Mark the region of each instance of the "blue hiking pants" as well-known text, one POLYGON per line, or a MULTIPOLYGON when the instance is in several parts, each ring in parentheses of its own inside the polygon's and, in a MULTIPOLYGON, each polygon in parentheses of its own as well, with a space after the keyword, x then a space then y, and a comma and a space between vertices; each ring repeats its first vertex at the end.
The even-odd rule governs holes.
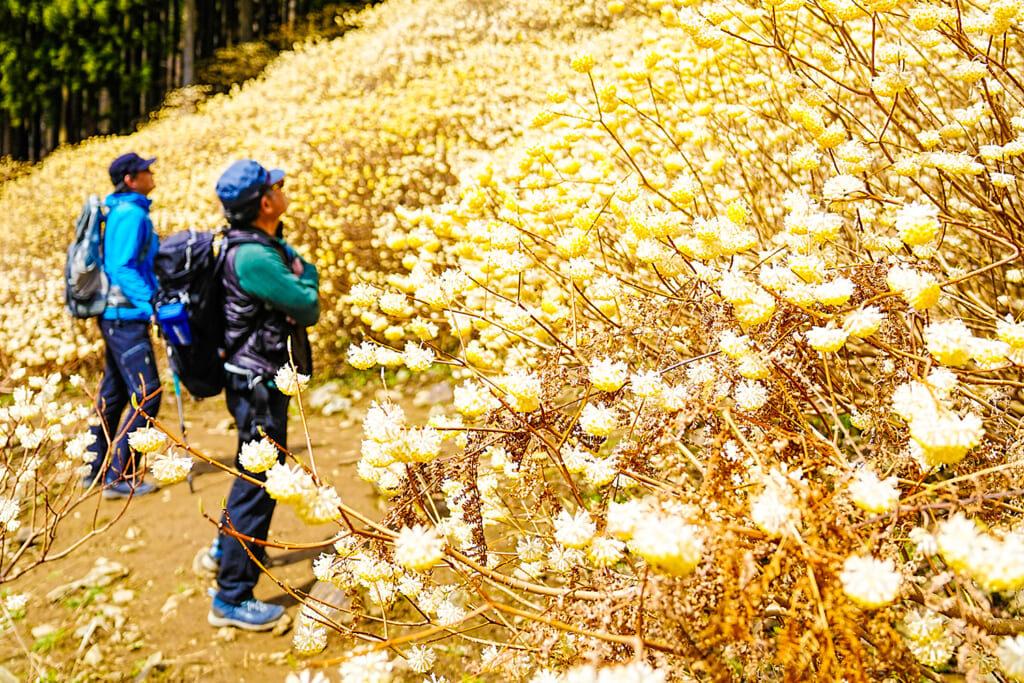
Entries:
MULTIPOLYGON (((261 438, 259 428, 283 448, 287 448, 287 412, 290 398, 257 378, 255 383, 238 374, 226 373, 226 404, 235 420, 238 432, 238 448, 234 465, 240 472, 260 481, 266 481, 266 473, 250 473, 242 467, 238 458, 242 445, 261 438)), ((235 537, 221 532, 220 539, 222 554, 217 580, 218 588, 217 598, 229 604, 236 605, 253 598, 253 590, 262 571, 250 557, 246 549, 262 563, 267 555, 263 546, 248 541, 244 545, 235 537)), ((230 491, 222 521, 225 527, 245 536, 266 541, 276 502, 258 485, 236 478, 230 491)), ((278 456, 279 462, 284 462, 284 452, 278 456)))
POLYGON ((96 439, 90 450, 94 455, 89 476, 94 477, 106 466, 103 482, 109 484, 124 479, 134 479, 139 468, 139 456, 128 446, 128 434, 147 424, 147 416, 156 416, 161 402, 160 383, 147 321, 108 320, 100 319, 99 326, 105 345, 105 366, 97 400, 96 409, 100 417, 100 424, 90 428, 96 439), (134 395, 139 406, 137 411, 131 404, 134 395), (109 464, 105 463, 109 452, 109 464))

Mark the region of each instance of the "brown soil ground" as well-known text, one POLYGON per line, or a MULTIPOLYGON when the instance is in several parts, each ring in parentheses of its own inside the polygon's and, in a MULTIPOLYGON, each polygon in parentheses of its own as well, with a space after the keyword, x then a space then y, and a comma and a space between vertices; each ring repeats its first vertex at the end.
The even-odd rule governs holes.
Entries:
MULTIPOLYGON (((194 557, 215 537, 215 527, 204 515, 217 519, 234 477, 207 463, 196 463, 192 493, 185 481, 132 501, 113 527, 64 559, 48 563, 3 588, 12 591, 31 594, 26 616, 0 636, 0 682, 41 680, 48 681, 201 681, 205 683, 280 682, 305 662, 291 653, 291 633, 275 634, 213 628, 206 623, 212 579, 193 570, 194 557), (116 570, 107 586, 95 577, 48 599, 47 594, 85 578, 102 558, 121 564, 125 570, 122 577, 116 570)), ((354 472, 362 431, 357 419, 308 415, 313 452, 321 475, 335 485, 347 504, 373 518, 379 517, 377 496, 354 472)), ((226 465, 232 465, 237 437, 222 398, 185 403, 189 442, 226 465)), ((269 570, 275 579, 302 592, 310 590, 314 582, 311 566, 318 549, 269 549, 269 570)), ((125 508, 122 501, 104 501, 96 492, 59 528, 56 547, 80 537, 96 517, 99 522, 114 518, 125 508)), ((269 540, 292 543, 315 543, 331 537, 339 530, 335 524, 308 528, 288 506, 277 506, 269 540)), ((290 617, 297 616, 297 600, 265 575, 255 590, 259 599, 287 606, 290 617)), ((288 435, 293 450, 305 461, 306 449, 300 418, 293 414, 288 435)), ((350 645, 332 633, 327 650, 317 660, 339 655, 350 645)), ((160 412, 167 425, 178 424, 172 395, 160 412)), ((363 414, 358 404, 350 415, 363 414)))

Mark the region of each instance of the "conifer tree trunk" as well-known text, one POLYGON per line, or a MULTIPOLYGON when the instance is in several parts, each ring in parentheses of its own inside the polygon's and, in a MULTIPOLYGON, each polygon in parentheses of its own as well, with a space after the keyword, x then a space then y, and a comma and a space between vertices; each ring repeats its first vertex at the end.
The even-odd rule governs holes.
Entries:
POLYGON ((254 13, 253 0, 239 0, 238 6, 239 38, 239 42, 247 42, 253 40, 253 35, 254 13))
POLYGON ((196 32, 197 5, 196 0, 185 0, 183 23, 182 29, 183 37, 182 64, 180 84, 185 85, 191 85, 195 80, 195 59, 197 47, 196 32))

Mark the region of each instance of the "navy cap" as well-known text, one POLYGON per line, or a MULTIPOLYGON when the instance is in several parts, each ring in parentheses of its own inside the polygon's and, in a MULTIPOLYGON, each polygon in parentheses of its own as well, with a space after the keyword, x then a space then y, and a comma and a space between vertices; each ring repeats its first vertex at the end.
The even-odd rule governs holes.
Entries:
POLYGON ((148 169, 150 165, 156 161, 156 158, 144 159, 134 152, 130 152, 115 159, 109 166, 109 173, 112 183, 116 185, 123 181, 125 175, 133 175, 141 171, 148 169))
POLYGON ((234 162, 220 177, 216 186, 216 193, 226 210, 239 207, 258 197, 264 189, 281 181, 285 176, 285 171, 278 169, 269 171, 257 162, 250 159, 243 159, 234 162))

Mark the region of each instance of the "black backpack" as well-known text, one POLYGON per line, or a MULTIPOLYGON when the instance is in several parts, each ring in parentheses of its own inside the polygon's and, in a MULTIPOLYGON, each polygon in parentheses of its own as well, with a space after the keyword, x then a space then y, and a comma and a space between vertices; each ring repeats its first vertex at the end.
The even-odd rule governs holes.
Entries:
POLYGON ((87 319, 102 315, 105 309, 109 284, 103 269, 103 232, 108 211, 100 197, 93 193, 85 202, 75 224, 75 236, 68 248, 65 269, 65 306, 74 318, 87 319))
POLYGON ((164 336, 167 342, 171 369, 195 398, 204 398, 216 395, 224 388, 223 348, 224 338, 223 287, 221 275, 228 249, 235 241, 229 242, 225 227, 209 231, 190 229, 172 235, 162 240, 154 261, 154 269, 159 285, 153 303, 164 336))

